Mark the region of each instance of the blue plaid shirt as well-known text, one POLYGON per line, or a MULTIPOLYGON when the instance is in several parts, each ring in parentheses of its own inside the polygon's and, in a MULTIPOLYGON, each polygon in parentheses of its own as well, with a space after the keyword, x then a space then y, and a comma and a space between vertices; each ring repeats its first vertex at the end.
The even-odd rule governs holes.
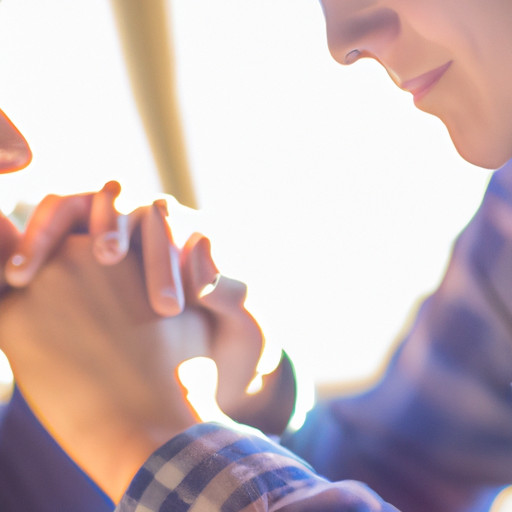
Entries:
POLYGON ((313 501, 316 511, 340 510, 360 510, 388 512, 397 510, 386 504, 371 490, 359 482, 342 482, 335 485, 320 477, 302 460, 284 448, 264 438, 236 431, 214 424, 200 424, 173 439, 154 454, 139 472, 116 510, 118 512, 184 512, 217 511, 228 512, 243 511, 312 510, 302 508, 306 502, 313 501), (301 507, 294 508, 297 501, 301 507), (356 508, 365 505, 369 508, 356 508))
MULTIPOLYGON (((159 449, 138 472, 116 512, 248 511, 315 512, 366 510, 370 512, 397 510, 381 500, 385 500, 404 512, 487 512, 496 494, 512 480, 512 163, 493 175, 481 208, 457 240, 447 272, 438 290, 424 302, 410 331, 396 349, 383 377, 371 390, 356 396, 341 397, 317 405, 300 431, 283 439, 290 451, 266 439, 229 430, 219 425, 205 424, 191 428, 159 449)), ((0 478, 0 510, 50 512, 87 510, 101 512, 114 508, 62 453, 57 463, 51 454, 59 448, 43 449, 44 461, 34 443, 29 444, 33 463, 14 464, 31 470, 9 475, 19 499, 31 494, 33 506, 3 506, 4 497, 10 493, 0 478), (65 488, 66 479, 82 493, 72 506, 65 488), (53 482, 48 493, 37 482, 38 478, 53 482), (56 463, 49 467, 48 457, 56 463)), ((0 436, 0 455, 16 433, 12 427, 8 436, 0 436)), ((8 474, 9 459, 0 468, 0 473, 8 474)), ((10 456, 17 459, 16 450, 10 450, 10 456)), ((18 446, 25 442, 18 433, 18 446)))

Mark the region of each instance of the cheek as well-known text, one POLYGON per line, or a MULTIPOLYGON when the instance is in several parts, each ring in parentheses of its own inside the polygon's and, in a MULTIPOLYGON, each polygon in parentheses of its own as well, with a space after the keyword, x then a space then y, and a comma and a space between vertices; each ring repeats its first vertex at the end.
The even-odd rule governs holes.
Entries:
POLYGON ((430 1, 420 0, 396 0, 392 2, 402 21, 410 26, 420 38, 442 47, 449 52, 458 53, 462 50, 466 51, 472 44, 474 28, 473 15, 469 6, 472 2, 465 2, 449 0, 434 0, 430 1))

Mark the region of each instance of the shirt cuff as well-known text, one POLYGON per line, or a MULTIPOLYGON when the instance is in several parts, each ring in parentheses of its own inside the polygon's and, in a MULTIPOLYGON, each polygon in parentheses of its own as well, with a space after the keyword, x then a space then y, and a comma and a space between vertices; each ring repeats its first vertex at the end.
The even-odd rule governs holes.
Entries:
POLYGON ((171 440, 155 452, 138 472, 118 506, 115 512, 179 512, 191 509, 195 511, 232 511, 241 510, 251 505, 251 510, 270 510, 270 505, 301 489, 305 490, 325 481, 316 475, 306 463, 286 449, 264 437, 234 430, 215 423, 203 423, 189 429, 171 440))

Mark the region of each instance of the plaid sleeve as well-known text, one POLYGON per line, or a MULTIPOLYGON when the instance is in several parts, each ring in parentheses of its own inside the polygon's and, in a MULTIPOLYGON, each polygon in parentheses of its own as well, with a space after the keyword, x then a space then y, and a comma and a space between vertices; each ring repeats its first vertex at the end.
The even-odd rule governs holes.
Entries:
POLYGON ((359 482, 348 482, 332 484, 317 476, 308 465, 284 448, 263 437, 235 431, 219 425, 208 423, 195 426, 173 439, 157 451, 139 471, 115 512, 271 512, 280 510, 288 512, 319 512, 360 510, 355 505, 363 505, 368 512, 397 511, 392 507, 383 503, 378 496, 359 482))
POLYGON ((287 446, 310 462, 316 470, 332 479, 354 478, 365 481, 383 497, 401 509, 419 512, 480 512, 488 510, 493 499, 503 487, 512 483, 512 164, 494 174, 479 210, 457 241, 445 275, 438 289, 422 304, 411 330, 395 351, 381 380, 370 390, 357 396, 341 397, 320 405, 310 416, 304 428, 286 442, 287 446))

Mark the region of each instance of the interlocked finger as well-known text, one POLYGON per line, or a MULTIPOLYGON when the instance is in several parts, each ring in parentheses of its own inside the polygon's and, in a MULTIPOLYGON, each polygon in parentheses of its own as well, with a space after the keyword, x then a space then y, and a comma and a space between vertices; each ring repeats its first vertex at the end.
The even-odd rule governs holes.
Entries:
POLYGON ((240 307, 244 304, 247 293, 247 287, 245 283, 225 276, 220 273, 211 256, 211 244, 207 237, 195 232, 187 241, 183 249, 181 257, 181 263, 183 270, 183 276, 187 301, 204 307, 216 313, 226 313, 231 312, 233 307, 240 307))
POLYGON ((41 266, 66 235, 73 231, 78 231, 86 229, 88 222, 93 194, 82 194, 71 196, 62 196, 52 195, 46 196, 36 208, 19 243, 15 253, 10 259, 5 268, 7 282, 12 286, 21 287, 29 283, 32 278, 41 266))
POLYGON ((179 252, 173 242, 170 228, 166 221, 167 209, 165 201, 157 201, 147 208, 141 221, 141 239, 146 283, 149 299, 154 311, 163 316, 174 316, 182 312, 185 302, 185 298, 182 284, 179 261, 179 252))

